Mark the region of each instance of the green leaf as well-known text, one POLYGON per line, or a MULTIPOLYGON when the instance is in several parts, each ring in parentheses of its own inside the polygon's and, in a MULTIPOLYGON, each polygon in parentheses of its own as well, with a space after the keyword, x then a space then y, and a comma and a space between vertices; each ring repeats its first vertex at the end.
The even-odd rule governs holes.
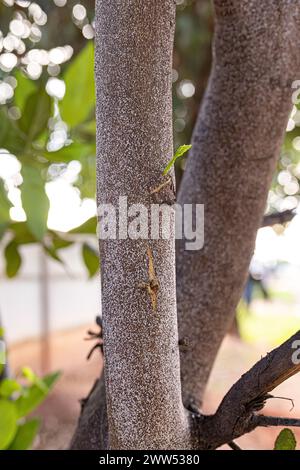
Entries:
POLYGON ((54 260, 62 264, 64 264, 63 260, 62 260, 54 247, 52 246, 43 245, 44 250, 46 254, 52 258, 54 260))
POLYGON ((37 240, 41 241, 43 238, 47 230, 47 223, 49 207, 49 200, 45 191, 45 185, 40 172, 37 168, 28 166, 23 166, 22 169, 23 183, 21 187, 22 202, 24 210, 26 212, 28 228, 37 240))
POLYGON ((24 244, 35 243, 36 239, 29 230, 26 222, 14 222, 9 225, 8 229, 14 234, 15 241, 20 245, 24 244))
POLYGON ((89 219, 81 225, 69 231, 68 233, 73 234, 91 234, 96 235, 97 223, 97 218, 95 217, 93 217, 89 219))
POLYGON ((24 109, 24 107, 28 97, 33 94, 36 90, 36 86, 34 82, 30 79, 25 76, 20 70, 16 70, 15 77, 17 80, 17 86, 14 93, 14 104, 21 109, 21 113, 24 109))
POLYGON ((73 245, 74 242, 70 240, 65 239, 60 236, 56 233, 52 231, 51 230, 52 240, 52 244, 55 250, 58 250, 66 248, 72 245, 73 245))
POLYGON ((1 124, 0 129, 0 147, 5 149, 14 154, 18 155, 24 149, 25 141, 24 137, 17 126, 15 122, 10 119, 7 114, 5 107, 1 106, 0 109, 0 120, 1 124))
POLYGON ((81 134, 94 137, 96 133, 96 123, 95 119, 92 120, 82 124, 78 130, 81 134))
MULTIPOLYGON (((0 223, 4 223, 8 221, 10 221, 10 217, 9 212, 11 205, 10 201, 9 201, 7 196, 7 192, 4 186, 4 183, 2 179, 0 179, 0 223)), ((1 160, 1 155, 0 158, 1 160)))
POLYGON ((163 172, 164 177, 166 174, 167 176, 167 174, 175 163, 177 159, 184 155, 187 151, 191 149, 192 145, 181 145, 176 151, 174 155, 165 168, 163 172))
POLYGON ((25 365, 22 369, 22 374, 30 383, 34 384, 36 380, 36 375, 30 367, 26 366, 25 365))
POLYGON ((50 117, 51 109, 51 99, 44 89, 41 89, 29 95, 26 101, 23 114, 21 118, 18 122, 19 127, 27 137, 27 142, 31 143, 33 141, 47 128, 48 121, 50 117))
POLYGON ((290 429, 286 428, 281 431, 276 440, 274 450, 295 450, 297 444, 296 439, 294 434, 290 429))
POLYGON ((97 272, 99 268, 99 256, 97 251, 87 243, 82 244, 82 253, 83 259, 89 273, 89 278, 93 277, 97 272))
POLYGON ((81 169, 80 174, 75 184, 79 188, 80 192, 82 198, 95 198, 96 190, 96 186, 95 155, 90 156, 80 159, 81 165, 81 169))
POLYGON ((39 428, 39 424, 40 424, 38 419, 33 419, 26 422, 18 427, 16 434, 13 440, 8 449, 9 450, 26 450, 30 448, 37 433, 39 428))
POLYGON ((0 132, 0 145, 4 147, 6 138, 8 131, 8 127, 9 127, 11 123, 7 115, 6 109, 3 107, 1 107, 0 112, 1 121, 0 132))
POLYGON ((9 223, 1 223, 0 221, 0 240, 2 239, 7 230, 9 226, 9 223))
POLYGON ((68 145, 57 151, 53 152, 43 152, 43 154, 49 161, 54 162, 69 162, 73 160, 77 160, 84 161, 85 158, 89 156, 95 156, 95 144, 89 144, 77 142, 74 142, 68 145))
POLYGON ((95 103, 94 69, 94 47, 92 42, 90 41, 70 64, 63 77, 66 84, 66 94, 60 105, 61 117, 72 127, 73 127, 81 123, 88 118, 94 107, 95 103))
POLYGON ((41 389, 41 387, 34 384, 32 386, 25 388, 23 395, 18 398, 15 402, 17 410, 18 418, 26 416, 30 413, 46 398, 53 386, 60 376, 59 371, 54 373, 50 374, 41 379, 46 389, 41 389))
POLYGON ((20 392, 22 388, 20 384, 15 380, 7 378, 3 379, 0 383, 0 396, 7 398, 11 397, 15 392, 20 392))
POLYGON ((7 400, 1 399, 0 402, 0 450, 6 449, 11 442, 13 440, 17 430, 17 414, 15 404, 12 402, 7 400))
POLYGON ((5 258, 6 262, 6 274, 8 278, 12 278, 17 275, 18 272, 21 266, 22 260, 22 259, 18 250, 18 246, 14 238, 5 248, 4 253, 5 258))
POLYGON ((41 379, 35 374, 31 368, 26 366, 22 368, 22 373, 29 383, 36 385, 43 393, 47 394, 48 390, 48 388, 42 379, 41 379))

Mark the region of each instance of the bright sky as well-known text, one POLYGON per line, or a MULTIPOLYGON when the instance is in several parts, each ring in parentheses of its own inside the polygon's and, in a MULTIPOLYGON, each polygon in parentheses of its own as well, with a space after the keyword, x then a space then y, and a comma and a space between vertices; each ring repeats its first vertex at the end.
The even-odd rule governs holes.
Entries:
MULTIPOLYGON (((48 228, 56 230, 67 231, 81 224, 86 220, 96 214, 96 205, 94 200, 90 199, 81 199, 79 190, 73 185, 81 169, 80 162, 74 161, 69 163, 56 179, 46 184, 46 191, 50 201, 50 208, 48 220, 48 228)), ((0 175, 5 181, 9 191, 8 194, 13 206, 10 211, 11 219, 18 221, 24 221, 26 218, 24 210, 22 208, 20 189, 16 186, 22 182, 22 178, 20 174, 21 165, 14 155, 10 155, 5 149, 0 149, 0 175)))
POLYGON ((278 260, 282 261, 286 261, 292 264, 300 266, 300 221, 299 208, 297 214, 284 231, 282 235, 277 235, 274 230, 270 227, 263 228, 259 230, 256 242, 255 257, 258 260, 263 263, 267 263, 278 260))

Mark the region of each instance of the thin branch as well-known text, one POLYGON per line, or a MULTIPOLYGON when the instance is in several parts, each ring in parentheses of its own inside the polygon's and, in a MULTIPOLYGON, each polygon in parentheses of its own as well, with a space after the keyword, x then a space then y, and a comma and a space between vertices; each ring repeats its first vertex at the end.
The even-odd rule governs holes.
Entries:
POLYGON ((264 216, 261 226, 261 227, 265 227, 272 226, 276 224, 282 224, 286 223, 290 221, 295 217, 296 213, 294 210, 286 210, 282 212, 277 212, 264 216))
POLYGON ((270 416, 258 415, 253 418, 253 420, 257 427, 260 426, 264 427, 275 426, 300 427, 300 419, 288 418, 274 417, 270 416))
POLYGON ((202 416, 198 418, 198 423, 199 429, 198 434, 201 440, 198 445, 202 448, 216 448, 226 443, 230 443, 235 439, 253 430, 259 426, 300 426, 300 419, 293 419, 270 417, 255 414, 259 411, 262 410, 268 399, 274 397, 268 393, 286 380, 300 371, 300 362, 294 360, 295 346, 300 340, 300 329, 296 334, 280 346, 272 351, 259 361, 235 383, 225 396, 215 414, 210 416, 202 416))
POLYGON ((233 441, 232 441, 228 443, 228 445, 231 449, 237 451, 235 450, 240 450, 238 451, 243 450, 233 441))

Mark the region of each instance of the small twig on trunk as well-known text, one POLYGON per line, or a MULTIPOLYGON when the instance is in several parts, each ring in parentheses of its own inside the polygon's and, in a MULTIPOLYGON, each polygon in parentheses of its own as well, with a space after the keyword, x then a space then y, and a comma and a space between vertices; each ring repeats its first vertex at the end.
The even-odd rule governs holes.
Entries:
POLYGON ((104 352, 103 343, 104 345, 103 336, 103 328, 102 317, 98 316, 96 318, 96 323, 99 329, 98 333, 91 330, 88 330, 87 332, 89 336, 84 340, 94 340, 98 339, 98 341, 92 348, 89 352, 87 356, 87 360, 89 360, 93 354, 95 350, 99 348, 103 356, 104 352))
POLYGON ((262 227, 267 227, 272 226, 276 224, 282 224, 286 223, 290 221, 295 217, 296 213, 294 210, 286 210, 282 212, 277 212, 264 216, 261 226, 262 227))

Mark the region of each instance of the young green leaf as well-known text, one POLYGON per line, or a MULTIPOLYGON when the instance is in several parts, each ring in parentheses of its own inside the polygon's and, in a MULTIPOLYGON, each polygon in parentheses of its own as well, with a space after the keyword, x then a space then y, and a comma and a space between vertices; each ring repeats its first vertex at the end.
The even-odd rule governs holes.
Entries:
POLYGON ((16 433, 17 429, 17 415, 16 408, 14 402, 2 399, 0 401, 0 450, 6 449, 9 445, 13 439, 16 433))
POLYGON ((43 383, 45 387, 45 390, 41 389, 41 387, 34 384, 29 387, 24 389, 23 395, 18 398, 15 402, 18 414, 18 418, 26 416, 30 413, 45 399, 52 388, 54 384, 58 379, 60 375, 60 372, 56 372, 43 377, 45 378, 40 379, 43 383))
POLYGON ((33 371, 31 368, 27 367, 23 367, 22 370, 22 374, 27 380, 30 384, 35 385, 44 393, 47 394, 48 390, 48 389, 47 385, 43 382, 43 380, 38 377, 33 371))
POLYGON ((294 434, 290 429, 286 428, 281 431, 276 440, 274 450, 295 450, 297 444, 296 439, 294 434))
POLYGON ((181 145, 176 151, 174 155, 165 168, 163 172, 163 176, 167 175, 167 174, 175 163, 177 159, 184 155, 187 151, 191 149, 192 145, 181 145))
POLYGON ((5 398, 9 398, 16 392, 20 392, 22 387, 21 386, 16 380, 11 379, 7 378, 8 379, 3 379, 0 383, 0 396, 5 398))
POLYGON ((25 450, 29 449, 32 445, 34 439, 38 431, 39 425, 39 419, 33 419, 26 422, 18 427, 16 434, 13 440, 9 446, 8 450, 25 450))

